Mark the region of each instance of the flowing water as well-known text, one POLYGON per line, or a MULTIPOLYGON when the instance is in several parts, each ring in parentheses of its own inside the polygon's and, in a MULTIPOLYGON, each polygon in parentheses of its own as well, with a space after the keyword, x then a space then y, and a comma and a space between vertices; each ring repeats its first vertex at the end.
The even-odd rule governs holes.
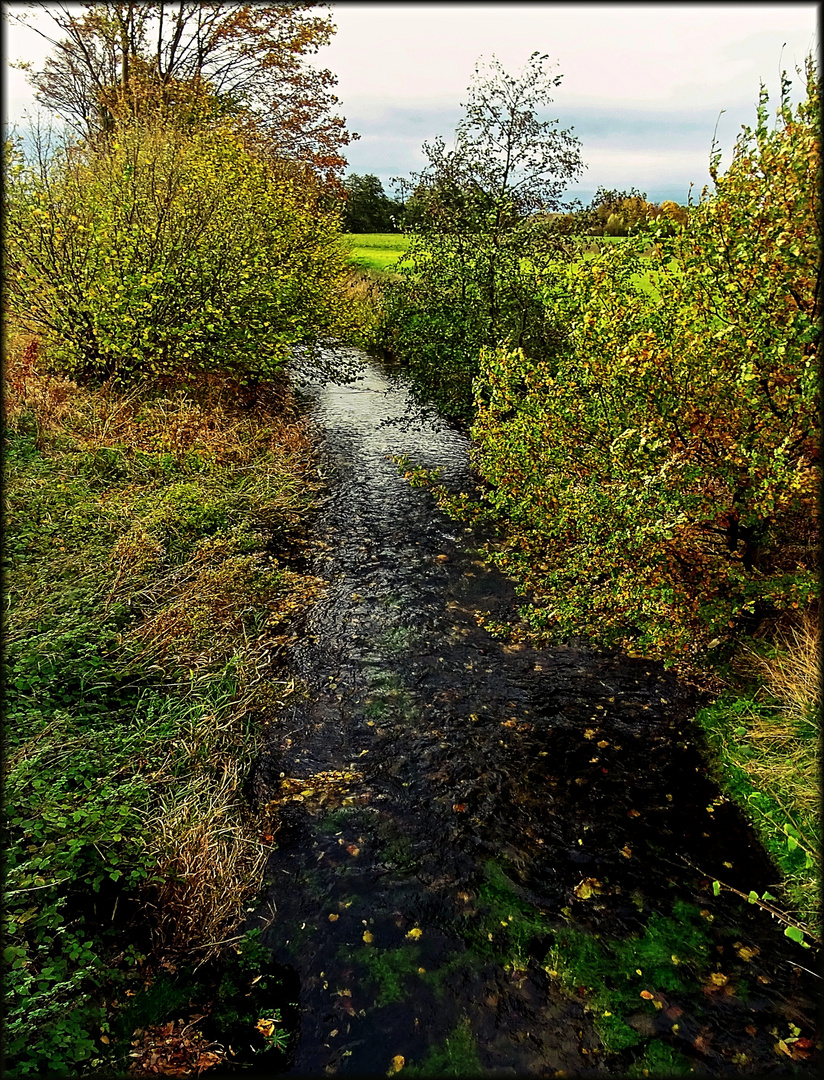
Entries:
POLYGON ((355 384, 317 386, 312 392, 331 488, 317 527, 325 545, 313 568, 329 585, 312 610, 293 659, 309 691, 273 728, 254 783, 260 797, 278 802, 281 823, 267 873, 267 895, 254 917, 276 962, 290 972, 298 1009, 285 1071, 295 1075, 453 1075, 603 1072, 617 1075, 667 1072, 785 1074, 814 1070, 818 981, 811 952, 786 939, 768 914, 730 894, 712 895, 715 877, 747 892, 772 888, 778 877, 734 807, 720 797, 693 742, 694 699, 689 689, 645 660, 569 647, 541 650, 503 645, 478 624, 478 614, 514 612, 519 601, 510 582, 481 561, 470 534, 439 511, 428 492, 410 487, 387 456, 402 453, 456 485, 469 482, 466 438, 440 422, 386 425, 412 408, 403 382, 364 357, 366 376, 355 384))

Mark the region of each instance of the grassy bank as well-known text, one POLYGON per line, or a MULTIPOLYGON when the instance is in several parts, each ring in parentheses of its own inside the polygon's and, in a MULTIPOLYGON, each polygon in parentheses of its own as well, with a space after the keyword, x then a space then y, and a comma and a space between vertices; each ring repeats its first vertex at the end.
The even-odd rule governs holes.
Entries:
POLYGON ((697 722, 706 736, 717 780, 726 794, 746 812, 782 876, 781 891, 791 914, 821 938, 820 890, 822 837, 821 816, 821 667, 819 627, 810 618, 782 637, 768 657, 749 656, 750 680, 747 690, 729 691, 697 714, 697 722))
MULTIPOLYGON (((4 756, 6 877, 5 952, 9 997, 4 1041, 8 1074, 54 1075, 124 1066, 131 1043, 119 1020, 126 1005, 163 971, 233 953, 246 905, 258 890, 274 826, 247 801, 242 790, 262 729, 290 692, 276 665, 279 646, 321 583, 301 571, 300 556, 317 481, 308 429, 292 407, 288 391, 261 393, 255 401, 215 375, 118 392, 86 390, 61 377, 42 374, 37 340, 11 335, 5 364, 6 712, 4 756)), ((215 1064, 224 1049, 200 1064, 215 1064)))

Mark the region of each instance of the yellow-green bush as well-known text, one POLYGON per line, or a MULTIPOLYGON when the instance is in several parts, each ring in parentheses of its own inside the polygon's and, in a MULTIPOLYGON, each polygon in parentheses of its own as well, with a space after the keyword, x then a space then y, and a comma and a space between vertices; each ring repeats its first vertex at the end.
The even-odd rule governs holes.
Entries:
POLYGON ((820 171, 818 82, 810 70, 807 100, 793 112, 784 98, 776 127, 768 127, 763 96, 756 129, 743 132, 727 172, 693 210, 684 229, 662 231, 649 259, 640 256, 649 239, 625 243, 567 269, 566 290, 552 301, 571 327, 570 346, 553 367, 518 350, 485 350, 476 387, 475 455, 504 542, 499 561, 533 591, 529 616, 536 628, 558 636, 579 633, 687 666, 728 655, 743 635, 816 605, 818 594, 819 395, 816 357, 820 312, 816 282, 820 266, 820 171), (640 283, 650 273, 654 290, 640 283))
POLYGON ((148 375, 224 370, 245 381, 269 377, 281 369, 291 346, 344 332, 348 320, 338 287, 344 276, 346 261, 335 213, 323 209, 317 181, 297 167, 275 166, 255 156, 231 127, 184 131, 149 120, 120 127, 107 144, 94 148, 81 144, 67 145, 33 163, 12 151, 7 166, 5 239, 9 273, 7 295, 11 316, 27 329, 40 335, 55 366, 77 378, 127 382, 148 375))

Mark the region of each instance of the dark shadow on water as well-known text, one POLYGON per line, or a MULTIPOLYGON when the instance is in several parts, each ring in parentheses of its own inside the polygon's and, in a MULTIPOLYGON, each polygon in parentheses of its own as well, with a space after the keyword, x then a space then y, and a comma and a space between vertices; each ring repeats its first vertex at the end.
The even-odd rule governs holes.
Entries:
POLYGON ((287 1070, 293 1075, 475 1075, 480 1071, 507 1075, 599 1072, 622 1076, 685 1073, 788 1075, 814 1069, 815 1050, 785 1054, 797 1038, 814 1040, 819 982, 802 968, 815 966, 809 952, 786 940, 764 912, 711 888, 716 877, 747 892, 775 887, 775 871, 737 810, 720 796, 695 745, 692 690, 647 661, 568 647, 548 650, 504 646, 478 625, 479 612, 501 617, 519 604, 511 583, 480 561, 470 535, 440 512, 426 492, 410 488, 386 456, 406 453, 415 464, 442 468, 446 483, 468 483, 466 437, 432 420, 415 426, 383 423, 411 410, 404 384, 370 363, 365 379, 350 387, 316 387, 314 410, 333 483, 319 525, 323 543, 312 569, 329 582, 293 652, 308 693, 272 730, 254 779, 257 799, 281 799, 280 824, 258 921, 274 961, 298 972, 301 1020, 287 1070))

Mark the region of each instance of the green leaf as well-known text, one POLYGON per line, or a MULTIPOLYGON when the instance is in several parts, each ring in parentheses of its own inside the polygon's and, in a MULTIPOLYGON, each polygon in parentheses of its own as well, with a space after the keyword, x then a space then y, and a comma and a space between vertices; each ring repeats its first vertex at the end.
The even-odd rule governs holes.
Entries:
POLYGON ((720 894, 721 888, 720 882, 716 880, 712 884, 713 892, 714 896, 718 896, 720 894))
POLYGON ((756 903, 759 898, 757 892, 753 890, 751 890, 748 895, 748 902, 752 904, 756 903))
POLYGON ((804 939, 803 932, 798 928, 794 926, 787 926, 784 931, 784 935, 796 942, 800 944, 804 947, 809 948, 809 944, 804 939))

